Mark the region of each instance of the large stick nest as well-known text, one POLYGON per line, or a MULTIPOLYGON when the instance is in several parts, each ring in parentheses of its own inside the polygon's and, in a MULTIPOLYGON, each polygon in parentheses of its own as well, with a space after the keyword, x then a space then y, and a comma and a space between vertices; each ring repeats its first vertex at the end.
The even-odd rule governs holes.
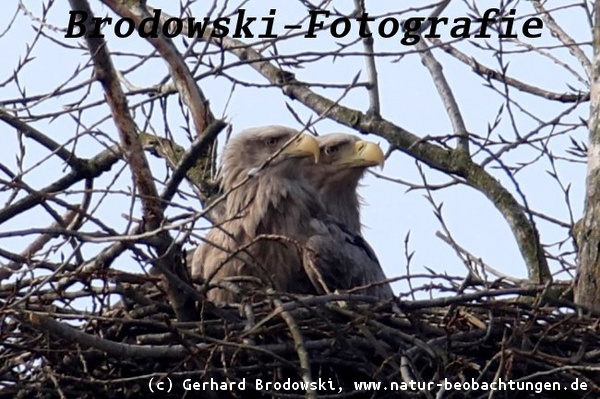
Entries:
POLYGON ((78 291, 61 291, 59 281, 50 288, 31 290, 34 281, 2 285, 0 292, 0 398, 131 398, 151 395, 148 381, 172 383, 172 391, 155 393, 159 397, 267 397, 302 398, 307 397, 442 398, 549 398, 600 397, 600 336, 597 319, 578 315, 572 308, 542 301, 549 287, 511 288, 505 282, 494 287, 469 281, 438 283, 440 276, 430 276, 429 288, 444 292, 440 297, 421 301, 404 294, 396 303, 379 303, 367 296, 343 294, 301 298, 269 292, 253 297, 256 301, 224 308, 201 303, 201 321, 181 323, 176 320, 157 279, 110 272, 102 289, 89 285, 78 291), (470 389, 475 384, 501 382, 516 384, 499 391, 470 389), (354 382, 381 382, 380 389, 357 391, 354 382), (186 394, 183 381, 214 384, 186 394), (86 311, 76 310, 75 303, 84 299, 93 304, 86 311), (301 389, 298 382, 315 383, 315 391, 301 389), (227 383, 233 390, 215 390, 215 384, 227 383), (426 390, 416 382, 441 383, 426 390), (297 383, 291 386, 272 385, 265 389, 266 382, 287 383, 297 383), (116 292, 123 301, 109 306, 116 292), (461 383, 461 391, 447 385, 461 383), (572 391, 575 382, 582 390, 572 391))

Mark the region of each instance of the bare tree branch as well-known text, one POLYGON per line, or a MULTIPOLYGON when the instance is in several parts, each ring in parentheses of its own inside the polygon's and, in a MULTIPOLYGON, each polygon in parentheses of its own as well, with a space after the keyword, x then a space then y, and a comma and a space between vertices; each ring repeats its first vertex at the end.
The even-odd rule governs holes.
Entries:
POLYGON ((452 91, 444 75, 441 64, 437 61, 428 47, 424 40, 420 40, 416 45, 423 63, 429 71, 436 87, 444 104, 453 128, 454 134, 458 136, 457 150, 465 152, 465 154, 469 154, 469 135, 459 108, 452 91))
POLYGON ((560 42, 564 44, 565 48, 568 49, 571 54, 576 57, 587 74, 588 78, 593 76, 592 69, 592 64, 581 48, 572 37, 567 34, 547 11, 541 2, 534 1, 532 2, 533 6, 542 17, 551 32, 560 42))

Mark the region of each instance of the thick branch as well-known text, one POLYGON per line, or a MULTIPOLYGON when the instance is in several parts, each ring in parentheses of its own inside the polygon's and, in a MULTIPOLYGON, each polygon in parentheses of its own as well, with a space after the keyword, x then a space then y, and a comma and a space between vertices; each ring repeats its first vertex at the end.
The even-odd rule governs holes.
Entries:
MULTIPOLYGON (((29 325, 43 331, 47 331, 54 336, 69 341, 74 341, 86 348, 95 348, 117 358, 147 358, 170 359, 180 359, 189 354, 189 350, 182 345, 172 346, 153 346, 131 345, 107 340, 100 337, 88 334, 66 324, 57 321, 49 317, 34 313, 25 313, 19 315, 19 319, 29 325)), ((199 347, 203 345, 199 343, 199 347)))
MULTIPOLYGON (((126 98, 120 85, 118 75, 112 63, 106 42, 101 38, 96 38, 86 35, 86 40, 94 63, 95 73, 105 92, 107 102, 118 130, 123 154, 132 172, 134 179, 134 183, 140 195, 144 219, 143 230, 150 231, 158 229, 164 221, 164 206, 156 188, 135 124, 130 114, 126 98)), ((166 231, 161 231, 153 245, 158 254, 155 264, 164 275, 168 283, 167 292, 171 303, 179 320, 184 321, 196 320, 197 316, 194 298, 186 294, 182 288, 182 284, 191 285, 191 278, 181 259, 181 251, 166 231), (178 278, 169 278, 170 272, 178 278)), ((73 10, 80 10, 86 13, 87 32, 93 31, 92 27, 93 15, 91 8, 86 0, 69 0, 73 10)))

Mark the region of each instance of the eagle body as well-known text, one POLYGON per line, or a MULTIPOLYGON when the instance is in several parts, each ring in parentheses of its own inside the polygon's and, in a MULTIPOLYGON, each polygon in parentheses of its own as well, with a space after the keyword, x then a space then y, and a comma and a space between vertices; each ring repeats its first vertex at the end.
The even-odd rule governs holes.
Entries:
MULTIPOLYGON (((309 294, 316 293, 303 270, 301 251, 293 242, 306 242, 306 232, 311 230, 310 222, 316 209, 320 207, 313 202, 298 201, 298 198, 310 198, 307 192, 293 180, 277 177, 277 184, 272 184, 274 178, 270 173, 266 173, 249 182, 243 190, 237 190, 228 196, 225 220, 221 225, 210 230, 206 238, 206 243, 197 250, 194 258, 192 274, 208 278, 217 270, 213 278, 217 281, 234 276, 251 276, 279 291, 309 294), (233 257, 229 255, 245 244, 248 248, 233 257), (262 235, 269 235, 275 237, 255 240, 262 235), (228 258, 232 258, 223 265, 220 264, 228 258), (210 245, 217 242, 218 246, 210 245)), ((219 302, 233 300, 233 294, 223 290, 216 289, 209 291, 208 297, 219 302)), ((290 162, 289 167, 293 167, 297 162, 290 162)))

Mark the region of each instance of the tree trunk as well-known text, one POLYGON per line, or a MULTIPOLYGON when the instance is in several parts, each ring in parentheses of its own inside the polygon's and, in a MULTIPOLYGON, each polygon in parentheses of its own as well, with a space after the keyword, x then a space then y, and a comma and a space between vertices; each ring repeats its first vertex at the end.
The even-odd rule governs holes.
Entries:
POLYGON ((575 301, 579 304, 600 311, 600 199, 600 93, 600 2, 596 0, 593 35, 594 56, 590 79, 591 83, 591 101, 589 123, 588 163, 585 206, 583 226, 579 233, 578 240, 580 244, 580 261, 575 292, 575 301))

